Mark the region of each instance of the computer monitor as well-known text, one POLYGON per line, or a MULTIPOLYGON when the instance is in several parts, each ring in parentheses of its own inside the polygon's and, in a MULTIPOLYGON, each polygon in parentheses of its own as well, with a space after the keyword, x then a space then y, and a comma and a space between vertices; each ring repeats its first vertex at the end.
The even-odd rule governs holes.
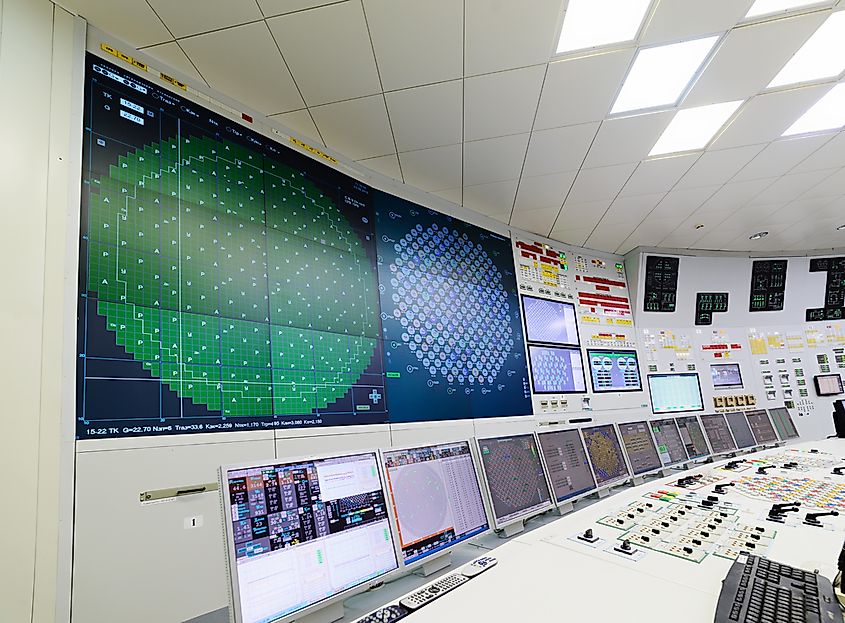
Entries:
POLYGON ((382 451, 382 462, 384 466, 393 515, 395 519, 402 562, 407 566, 448 549, 461 542, 486 532, 490 528, 469 441, 458 441, 451 443, 382 451))
POLYGON ((537 394, 586 393, 586 384, 580 348, 576 347, 553 347, 534 345, 529 345, 528 349, 533 390, 537 394))
POLYGON ((782 441, 798 438, 799 434, 795 425, 787 408, 781 407, 777 408, 769 409, 769 413, 779 438, 782 441))
POLYGON ((539 454, 534 433, 513 436, 476 439, 485 483, 491 503, 495 527, 501 528, 545 511, 552 507, 551 495, 539 454))
POLYGON ((650 422, 651 429, 655 440, 660 458, 664 466, 668 466, 683 462, 688 460, 686 449, 676 422, 671 418, 656 420, 650 422))
POLYGON ((617 424, 623 444, 633 475, 640 475, 661 469, 663 465, 650 429, 648 422, 644 421, 617 424))
POLYGON ((821 397, 841 395, 845 392, 841 376, 837 373, 832 374, 818 375, 814 376, 814 383, 817 395, 821 397))
POLYGON ((690 460, 694 460, 706 457, 711 454, 710 450, 700 424, 696 416, 684 416, 676 418, 676 422, 686 451, 690 460))
POLYGON ((626 481, 631 477, 617 433, 612 423, 603 425, 581 428, 581 434, 585 443, 593 472, 598 487, 604 487, 626 481))
POLYGON ((737 446, 732 436, 726 420, 724 414, 710 414, 701 416, 701 420, 704 431, 712 450, 714 454, 722 454, 732 452, 737 450, 737 446))
POLYGON ((376 580, 397 569, 398 564, 377 453, 371 451, 323 458, 223 466, 220 470, 223 516, 231 594, 230 606, 236 623, 258 623, 291 621, 376 584, 376 580))
POLYGON ((746 412, 746 416, 757 443, 761 445, 775 443, 779 440, 769 416, 765 410, 753 410, 746 412))
POLYGON ((593 391, 597 393, 610 392, 642 391, 642 386, 638 363, 637 352, 632 350, 598 350, 588 349, 587 354, 593 391))
POLYGON ((542 432, 538 434, 539 445, 555 498, 558 503, 569 501, 587 494, 596 489, 596 482, 591 470, 583 442, 577 429, 562 430, 542 432))
POLYGON ((741 412, 730 412, 725 414, 726 419, 732 435, 738 449, 742 449, 754 447, 757 443, 745 413, 741 412))
POLYGON ((648 382, 652 405, 652 411, 656 414, 665 414, 705 410, 704 408, 698 373, 673 373, 671 374, 658 374, 648 375, 648 382))
POLYGON ((724 363, 722 364, 711 364, 710 368, 713 387, 717 389, 738 388, 743 388, 743 383, 741 373, 740 364, 736 363, 724 363))
POLYGON ((549 300, 530 296, 522 296, 523 313, 525 319, 526 339, 531 342, 539 342, 553 344, 578 346, 580 342, 576 319, 575 304, 566 302, 549 300))

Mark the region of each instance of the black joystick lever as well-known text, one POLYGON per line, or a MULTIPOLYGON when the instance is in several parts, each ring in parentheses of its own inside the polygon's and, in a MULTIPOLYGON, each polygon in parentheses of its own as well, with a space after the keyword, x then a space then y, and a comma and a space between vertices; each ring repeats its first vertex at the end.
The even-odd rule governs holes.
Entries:
POLYGON ((838 511, 833 511, 817 513, 807 513, 803 523, 807 525, 818 527, 823 527, 823 525, 818 519, 819 517, 828 516, 837 516, 839 515, 838 511))
POLYGON ((832 469, 832 474, 836 475, 845 475, 845 474, 843 474, 843 471, 845 471, 845 467, 836 467, 832 469))
POLYGON ((757 472, 759 474, 763 474, 764 476, 767 472, 766 470, 775 468, 777 466, 773 465, 770 465, 766 466, 762 466, 758 467, 757 472))
POLYGON ((797 512, 801 502, 793 502, 791 503, 786 503, 774 504, 770 510, 766 520, 780 523, 784 523, 786 513, 791 512, 797 512))
POLYGON ((787 462, 782 465, 782 469, 791 469, 799 467, 797 462, 787 462))
POLYGON ((581 534, 576 537, 580 540, 593 544, 599 541, 599 537, 595 536, 592 529, 587 529, 581 534))
POLYGON ((745 462, 744 460, 732 460, 725 464, 723 468, 727 470, 733 470, 738 468, 741 464, 745 462))
POLYGON ((727 483, 719 484, 714 487, 714 493, 719 494, 723 494, 727 493, 727 487, 735 486, 733 482, 727 483))

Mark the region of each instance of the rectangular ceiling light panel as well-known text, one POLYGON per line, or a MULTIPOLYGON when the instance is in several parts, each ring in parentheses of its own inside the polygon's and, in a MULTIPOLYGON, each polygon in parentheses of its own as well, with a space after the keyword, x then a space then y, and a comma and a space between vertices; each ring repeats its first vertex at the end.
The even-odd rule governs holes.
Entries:
POLYGON ((558 54, 565 52, 590 48, 621 42, 633 40, 637 34, 652 0, 569 0, 557 49, 558 54))
POLYGON ((699 69, 712 50, 719 37, 714 36, 673 44, 640 49, 611 111, 614 114, 663 106, 674 106, 688 87, 699 69))
POLYGON ((845 68, 845 11, 838 11, 829 16, 816 31, 785 65, 769 85, 769 88, 838 76, 845 68))
POLYGON ((794 123, 784 132, 783 136, 788 136, 837 129, 845 125, 845 84, 839 84, 829 91, 794 123))
POLYGON ((739 107, 743 100, 716 104, 681 110, 674 117, 650 152, 649 156, 653 156, 679 152, 703 149, 739 107))

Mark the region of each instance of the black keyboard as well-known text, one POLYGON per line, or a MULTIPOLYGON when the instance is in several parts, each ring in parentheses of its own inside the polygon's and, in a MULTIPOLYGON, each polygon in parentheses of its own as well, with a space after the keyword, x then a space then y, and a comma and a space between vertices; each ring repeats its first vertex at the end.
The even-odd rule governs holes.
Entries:
POLYGON ((842 623, 842 614, 830 580, 820 575, 775 562, 765 558, 749 555, 740 555, 723 581, 714 619, 715 623, 842 623))

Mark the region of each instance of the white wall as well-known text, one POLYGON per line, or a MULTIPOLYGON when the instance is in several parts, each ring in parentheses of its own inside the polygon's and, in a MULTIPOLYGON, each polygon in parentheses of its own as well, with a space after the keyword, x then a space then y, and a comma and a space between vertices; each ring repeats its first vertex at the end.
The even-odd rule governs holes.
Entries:
POLYGON ((73 339, 75 331, 67 315, 68 292, 74 301, 75 260, 68 244, 78 226, 78 206, 73 210, 68 199, 70 186, 79 185, 78 170, 73 170, 74 139, 78 143, 79 127, 73 127, 75 105, 72 92, 74 52, 74 17, 46 0, 5 0, 0 3, 0 204, 3 216, 4 239, 0 252, 5 299, 0 311, 3 353, 0 363, 4 402, 3 431, 0 437, 0 469, 5 487, 0 526, 0 619, 11 622, 53 621, 68 595, 69 569, 59 567, 59 533, 70 528, 60 520, 72 501, 67 477, 72 474, 72 444, 61 424, 63 399, 69 387, 63 383, 67 338, 73 339), (57 600, 57 576, 62 579, 57 600))

